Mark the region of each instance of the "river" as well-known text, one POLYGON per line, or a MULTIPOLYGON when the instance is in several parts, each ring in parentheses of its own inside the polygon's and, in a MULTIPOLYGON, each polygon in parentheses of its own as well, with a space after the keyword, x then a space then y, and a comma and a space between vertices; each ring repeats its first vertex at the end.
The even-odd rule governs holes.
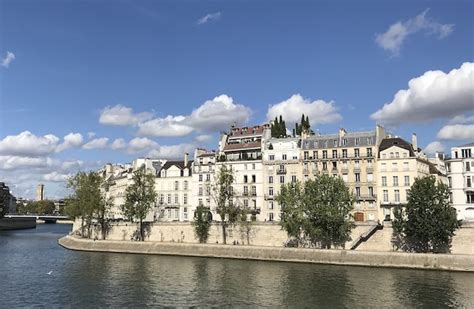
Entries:
POLYGON ((474 274, 449 272, 338 266, 203 258, 79 252, 66 250, 57 245, 57 239, 70 231, 71 225, 40 225, 31 230, 0 232, 0 308, 33 307, 63 308, 128 307, 138 308, 146 306, 187 307, 274 307, 308 308, 443 308, 447 307, 464 308, 474 308, 474 274))

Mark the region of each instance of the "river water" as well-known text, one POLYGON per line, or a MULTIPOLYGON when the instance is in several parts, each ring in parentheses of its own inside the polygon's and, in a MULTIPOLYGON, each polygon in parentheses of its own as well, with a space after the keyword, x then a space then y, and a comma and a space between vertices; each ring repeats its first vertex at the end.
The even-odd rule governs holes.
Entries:
POLYGON ((64 308, 89 308, 104 307, 123 308, 162 307, 248 307, 323 308, 474 308, 474 274, 447 272, 339 266, 184 257, 134 255, 128 254, 94 253, 69 251, 57 245, 57 239, 70 231, 71 225, 38 225, 36 229, 19 231, 0 232, 0 308, 31 307, 64 308))

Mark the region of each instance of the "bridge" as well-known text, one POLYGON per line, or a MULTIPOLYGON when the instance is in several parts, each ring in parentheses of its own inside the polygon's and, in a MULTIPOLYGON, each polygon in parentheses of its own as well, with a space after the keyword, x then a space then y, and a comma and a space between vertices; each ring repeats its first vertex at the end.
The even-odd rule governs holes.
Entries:
POLYGON ((46 223, 55 223, 59 220, 60 221, 70 220, 72 219, 68 216, 58 215, 19 215, 7 214, 3 217, 8 218, 29 218, 37 220, 42 220, 46 223))

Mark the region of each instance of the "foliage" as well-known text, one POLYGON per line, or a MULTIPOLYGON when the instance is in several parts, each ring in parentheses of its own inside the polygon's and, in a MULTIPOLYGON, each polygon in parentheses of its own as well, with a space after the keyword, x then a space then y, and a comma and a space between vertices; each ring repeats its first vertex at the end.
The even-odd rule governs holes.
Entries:
POLYGON ((404 209, 398 208, 395 211, 395 218, 393 222, 394 240, 396 247, 409 252, 424 252, 447 253, 450 249, 452 238, 455 234, 454 231, 460 227, 460 222, 456 218, 456 211, 449 203, 449 190, 448 186, 440 182, 436 183, 434 175, 429 177, 417 178, 411 187, 409 193, 406 207, 404 209))
POLYGON ((153 206, 157 197, 157 194, 154 187, 154 175, 147 172, 144 165, 143 165, 134 172, 132 178, 133 184, 127 187, 126 192, 126 201, 122 208, 124 215, 129 218, 138 220, 139 224, 139 240, 144 241, 144 228, 143 221, 153 206))
POLYGON ((353 208, 353 198, 347 187, 341 178, 323 174, 323 175, 316 176, 314 180, 309 180, 303 183, 289 183, 282 186, 281 190, 276 199, 281 206, 282 211, 281 216, 281 222, 282 228, 286 230, 289 236, 294 239, 298 246, 307 246, 330 249, 332 247, 343 247, 346 241, 350 240, 350 234, 354 224, 351 219, 350 213, 353 208))
POLYGON ((210 217, 209 209, 203 206, 198 206, 196 210, 194 220, 192 223, 192 225, 194 229, 195 236, 199 241, 201 243, 206 243, 210 234, 211 221, 212 221, 210 217))
POLYGON ((234 200, 234 194, 232 185, 234 180, 232 168, 226 165, 222 165, 220 169, 217 172, 215 177, 216 181, 212 186, 212 194, 216 204, 216 211, 219 215, 221 219, 221 224, 223 236, 223 243, 226 244, 227 234, 227 227, 234 224, 237 220, 240 212, 240 208, 236 204, 234 200))
POLYGON ((253 226, 254 222, 256 219, 255 215, 247 208, 245 208, 241 210, 239 217, 238 223, 239 227, 239 231, 242 239, 245 239, 248 245, 250 245, 250 241, 253 236, 254 238, 255 232, 253 226), (251 218, 249 221, 248 215, 251 214, 251 218))
POLYGON ((295 131, 296 135, 300 136, 303 132, 310 133, 311 133, 310 126, 309 117, 302 114, 301 120, 299 124, 297 122, 295 125, 295 131))
POLYGON ((17 206, 17 212, 20 214, 28 214, 47 215, 51 215, 54 213, 55 209, 55 205, 53 201, 47 200, 43 200, 41 201, 33 201, 26 204, 21 204, 17 206))
POLYGON ((68 186, 73 192, 70 198, 66 200, 65 213, 72 218, 81 218, 81 235, 88 237, 91 237, 91 230, 94 220, 99 223, 102 233, 102 238, 105 239, 108 225, 108 222, 105 217, 108 206, 108 204, 105 200, 103 192, 101 189, 103 185, 103 178, 96 172, 91 171, 89 172, 79 172, 68 180, 68 186))
POLYGON ((279 120, 276 116, 275 119, 271 126, 271 136, 277 138, 287 137, 286 130, 286 126, 285 122, 282 118, 281 114, 279 117, 279 120))

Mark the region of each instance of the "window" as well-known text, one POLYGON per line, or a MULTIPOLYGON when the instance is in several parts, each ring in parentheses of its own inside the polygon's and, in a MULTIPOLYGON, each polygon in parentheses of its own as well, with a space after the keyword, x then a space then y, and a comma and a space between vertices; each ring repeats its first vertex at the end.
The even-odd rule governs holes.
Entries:
POLYGON ((386 163, 381 163, 381 171, 386 171, 386 163))
POLYGON ((273 183, 273 176, 269 176, 268 179, 268 181, 270 184, 273 183))
POLYGON ((449 188, 452 188, 452 178, 450 177, 448 177, 448 184, 449 188))
POLYGON ((201 196, 203 195, 203 190, 202 186, 199 186, 198 191, 198 195, 201 196))
POLYGON ((370 159, 368 160, 367 161, 367 166, 368 168, 372 168, 372 160, 370 159))
POLYGON ((355 161, 354 162, 354 168, 359 169, 360 168, 359 161, 357 160, 355 161))
POLYGON ((334 171, 337 170, 337 162, 332 162, 332 168, 334 171))
POLYGON ((323 162, 323 170, 326 171, 327 169, 327 162, 323 162))
POLYGON ((323 152, 323 159, 327 159, 327 152, 325 149, 323 152))
POLYGON ((409 162, 403 162, 403 169, 404 171, 408 171, 409 169, 409 162))
POLYGON ((247 196, 248 194, 248 186, 244 186, 243 188, 243 192, 244 196, 247 196))
POLYGON ((273 187, 269 187, 268 189, 269 191, 268 192, 269 196, 273 196, 274 194, 274 192, 273 187))
POLYGON ((256 181, 256 175, 252 175, 252 183, 255 183, 256 181))
POLYGON ((386 176, 382 176, 382 186, 385 187, 387 186, 387 177, 386 176))
POLYGON ((356 182, 360 182, 360 173, 355 173, 355 180, 356 182))
POLYGON ((471 178, 472 177, 468 176, 466 178, 466 185, 467 187, 471 187, 471 178))
POLYGON ((203 180, 203 175, 201 174, 199 174, 199 182, 202 182, 203 180))
POLYGON ((167 197, 167 203, 170 204, 171 204, 171 194, 168 194, 167 197))
POLYGON ((198 204, 199 206, 203 206, 203 203, 202 199, 198 199, 198 204))
POLYGON ((367 155, 368 157, 372 157, 372 148, 367 148, 366 151, 367 151, 367 155))
POLYGON ((368 145, 372 145, 372 137, 368 137, 367 139, 367 143, 368 145))
POLYGON ((355 149, 354 150, 354 155, 357 159, 359 157, 360 153, 359 154, 359 149, 357 148, 355 149))
POLYGON ((186 179, 183 184, 183 188, 184 190, 188 190, 188 182, 186 179))
POLYGON ((344 138, 342 141, 342 145, 345 146, 347 145, 347 139, 344 138))
POLYGON ((281 184, 285 183, 285 176, 284 175, 280 175, 280 183, 283 183, 281 184))
POLYGON ((296 175, 292 175, 292 183, 296 183, 297 180, 296 175))
POLYGON ((398 186, 398 176, 393 176, 393 186, 398 186))
POLYGON ((179 204, 179 195, 177 194, 175 194, 174 204, 175 202, 175 204, 179 204))
POLYGON ((474 202, 474 191, 469 191, 467 192, 466 193, 466 202, 470 204, 473 204, 474 202))
POLYGON ((398 169, 398 164, 394 162, 393 164, 392 162, 392 171, 397 171, 398 169))
POLYGON ((287 155, 285 154, 282 155, 282 160, 287 160, 287 155))
POLYGON ((384 152, 382 155, 382 159, 386 159, 386 154, 384 152))
POLYGON ((372 182, 373 180, 373 174, 372 173, 368 173, 367 176, 367 182, 372 182))
POLYGON ((246 175, 243 176, 243 181, 244 183, 248 183, 248 176, 246 175))
POLYGON ((256 186, 252 186, 251 189, 251 194, 252 196, 256 196, 257 195, 256 190, 256 186))
POLYGON ((210 177, 211 175, 210 174, 206 174, 206 181, 210 182, 208 181, 210 181, 210 177))
POLYGON ((400 192, 397 188, 397 190, 394 190, 395 196, 395 202, 400 202, 400 192))
POLYGON ((347 149, 343 149, 342 152, 342 156, 343 158, 347 158, 347 149))
POLYGON ((308 151, 305 151, 304 154, 304 160, 308 160, 308 151))
POLYGON ((388 202, 388 190, 383 190, 383 200, 384 202, 388 202))
POLYGON ((333 142, 333 146, 336 147, 338 146, 338 140, 334 140, 333 142))
POLYGON ((470 162, 466 162, 466 171, 468 171, 469 173, 470 169, 470 162))
POLYGON ((369 197, 373 197, 374 195, 373 187, 368 187, 369 197))
POLYGON ((176 181, 174 183, 174 190, 177 190, 175 191, 179 190, 179 183, 180 182, 176 181))
POLYGON ((164 204, 164 194, 160 194, 159 202, 160 204, 164 204))
POLYGON ((275 158, 275 156, 273 155, 269 155, 269 160, 273 161, 275 158))
POLYGON ((268 207, 271 211, 272 209, 273 211, 274 207, 273 201, 270 201, 268 205, 268 207))
POLYGON ((248 208, 248 200, 246 199, 244 200, 243 201, 244 207, 247 208, 248 208))
POLYGON ((400 156, 399 152, 396 152, 395 155, 396 158, 399 158, 400 156))
POLYGON ((408 176, 404 176, 404 185, 406 186, 410 186, 410 177, 408 176))
POLYGON ((252 165, 252 169, 255 170, 256 166, 254 162, 252 165))
POLYGON ((187 194, 184 194, 183 197, 183 204, 186 205, 187 205, 188 201, 188 197, 187 194))
POLYGON ((348 175, 347 174, 343 174, 342 177, 343 181, 347 183, 348 181, 348 175))
POLYGON ((361 193, 360 188, 361 187, 355 187, 355 192, 357 197, 360 197, 360 191, 361 193))
POLYGON ((357 147, 360 143, 360 138, 356 137, 358 138, 355 138, 355 144, 357 147))
POLYGON ((332 152, 332 156, 333 158, 337 158, 337 150, 333 150, 332 152))
POLYGON ((269 213, 269 221, 273 221, 274 219, 274 214, 273 213, 269 213))
POLYGON ((313 159, 318 159, 318 151, 313 151, 313 159))

